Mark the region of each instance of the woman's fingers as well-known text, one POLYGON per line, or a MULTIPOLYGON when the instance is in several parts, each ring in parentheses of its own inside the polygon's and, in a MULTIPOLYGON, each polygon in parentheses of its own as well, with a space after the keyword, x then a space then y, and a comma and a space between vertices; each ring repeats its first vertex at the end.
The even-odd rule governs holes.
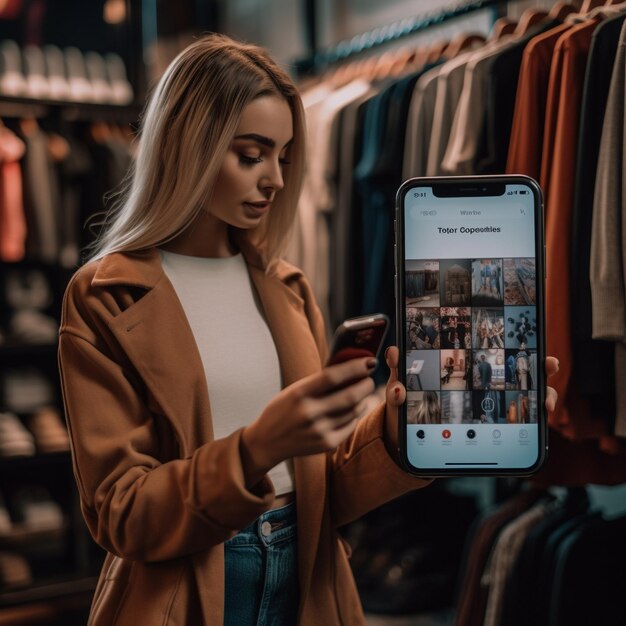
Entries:
POLYGON ((372 357, 364 358, 352 359, 343 363, 326 367, 322 371, 307 377, 293 385, 303 396, 322 396, 337 388, 344 386, 348 383, 368 377, 374 370, 377 364, 377 360, 372 357))
POLYGON ((551 377, 559 371, 559 362, 557 358, 551 356, 547 356, 545 366, 546 376, 551 377))
POLYGON ((546 395, 545 406, 549 413, 555 411, 556 403, 558 398, 558 394, 554 388, 548 386, 546 395))
POLYGON ((375 384, 372 378, 368 377, 362 379, 346 388, 335 391, 321 397, 313 398, 308 401, 308 406, 314 417, 319 416, 343 414, 347 412, 354 413, 357 407, 369 394, 373 393, 375 388, 375 384))

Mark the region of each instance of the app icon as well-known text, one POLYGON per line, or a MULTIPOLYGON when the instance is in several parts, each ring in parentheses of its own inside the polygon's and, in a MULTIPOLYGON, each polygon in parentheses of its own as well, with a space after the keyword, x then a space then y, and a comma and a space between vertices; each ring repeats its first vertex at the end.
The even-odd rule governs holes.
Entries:
POLYGON ((519 432, 519 437, 520 439, 524 439, 528 438, 528 431, 525 429, 521 429, 519 432))
POLYGON ((500 430, 498 429, 494 429, 492 432, 492 437, 495 439, 500 439, 502 434, 500 430))
POLYGON ((488 397, 484 398, 481 402, 481 408, 486 412, 490 412, 494 410, 495 404, 494 400, 492 398, 488 397))
POLYGON ((424 430, 420 429, 416 431, 416 435, 418 439, 423 439, 425 438, 425 434, 424 430))
POLYGON ((466 434, 469 439, 474 439, 476 436, 476 431, 473 429, 469 429, 466 434))
POLYGON ((451 437, 451 433, 450 430, 446 429, 445 428, 442 432, 442 436, 444 439, 448 439, 451 437))

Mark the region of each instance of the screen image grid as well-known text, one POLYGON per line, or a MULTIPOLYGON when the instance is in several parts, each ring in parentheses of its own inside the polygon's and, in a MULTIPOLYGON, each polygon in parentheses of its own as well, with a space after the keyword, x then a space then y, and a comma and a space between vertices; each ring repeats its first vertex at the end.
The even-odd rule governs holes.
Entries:
POLYGON ((407 424, 520 424, 537 422, 537 339, 535 258, 489 258, 474 259, 407 260, 405 264, 405 327, 407 406, 407 424))

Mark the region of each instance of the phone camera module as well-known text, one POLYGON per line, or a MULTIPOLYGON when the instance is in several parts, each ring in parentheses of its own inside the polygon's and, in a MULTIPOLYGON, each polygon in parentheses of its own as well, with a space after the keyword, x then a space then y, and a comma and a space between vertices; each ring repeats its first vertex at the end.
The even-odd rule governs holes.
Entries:
POLYGON ((466 434, 468 439, 474 439, 476 436, 476 431, 473 429, 469 429, 466 434))

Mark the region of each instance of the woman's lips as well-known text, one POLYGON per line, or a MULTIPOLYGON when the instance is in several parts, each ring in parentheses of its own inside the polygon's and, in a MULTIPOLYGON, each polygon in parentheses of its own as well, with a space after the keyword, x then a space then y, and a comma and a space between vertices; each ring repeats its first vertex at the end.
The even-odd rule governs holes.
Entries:
POLYGON ((265 214, 269 209, 272 203, 268 202, 252 203, 245 202, 244 205, 249 213, 253 214, 255 216, 260 216, 265 214))

